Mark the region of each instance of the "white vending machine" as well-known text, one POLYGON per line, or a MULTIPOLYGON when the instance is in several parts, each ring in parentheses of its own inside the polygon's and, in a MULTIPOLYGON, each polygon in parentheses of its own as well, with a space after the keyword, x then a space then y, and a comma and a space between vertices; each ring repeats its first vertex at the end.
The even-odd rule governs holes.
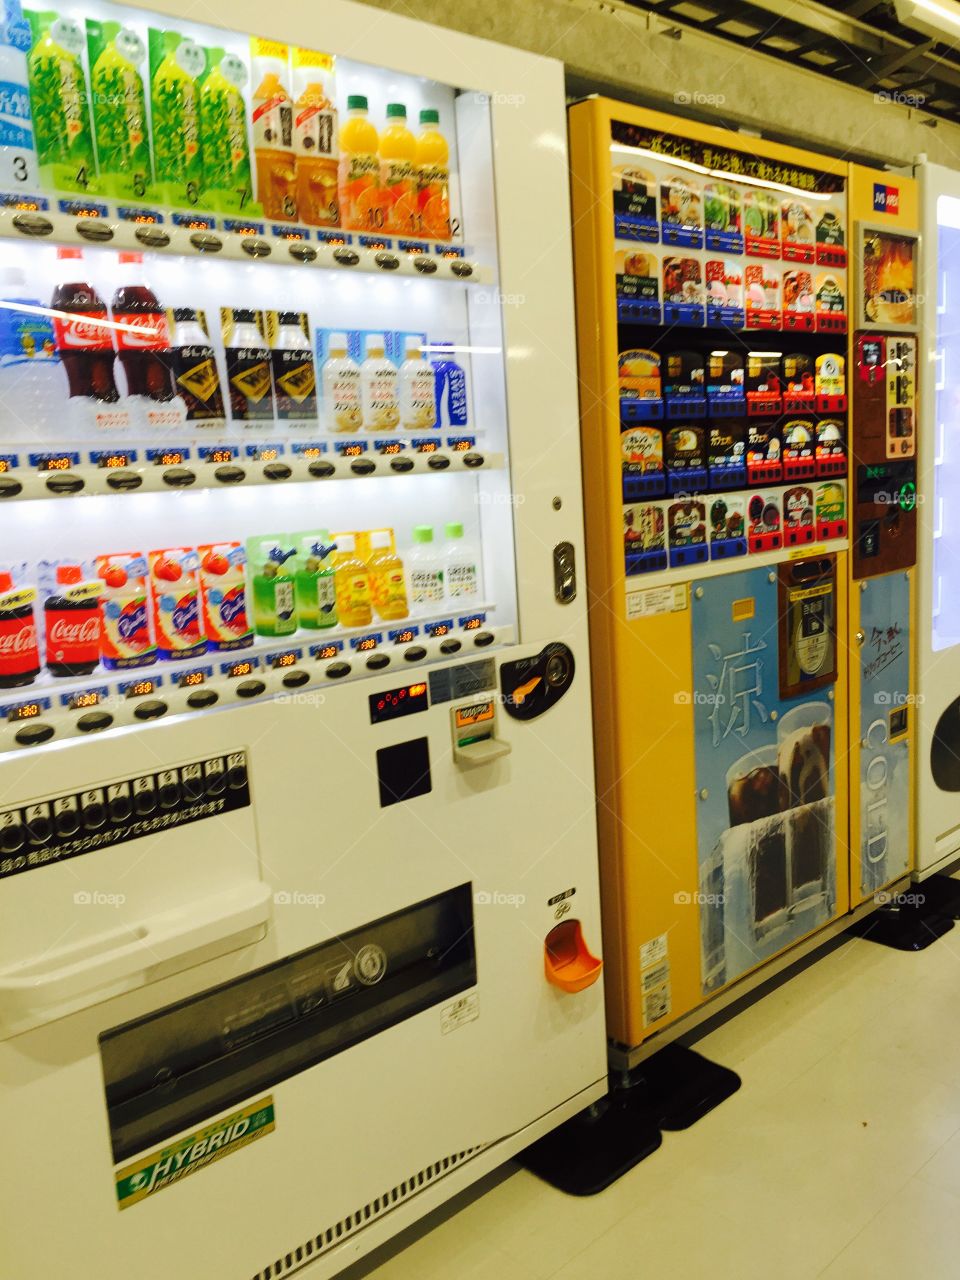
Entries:
POLYGON ((340 1, 265 15, 251 0, 231 5, 232 30, 197 23, 195 6, 174 0, 164 13, 100 2, 33 11, 8 0, 1 50, 11 91, 0 116, 0 1080, 2 1092, 3 1277, 160 1280, 176 1269, 210 1280, 331 1276, 606 1092, 595 822, 563 80, 561 64, 340 1))
POLYGON ((919 290, 922 300, 921 362, 926 362, 931 393, 924 397, 918 476, 918 690, 917 871, 920 876, 945 869, 960 856, 960 439, 960 173, 926 162, 915 169, 920 180, 925 267, 919 290))

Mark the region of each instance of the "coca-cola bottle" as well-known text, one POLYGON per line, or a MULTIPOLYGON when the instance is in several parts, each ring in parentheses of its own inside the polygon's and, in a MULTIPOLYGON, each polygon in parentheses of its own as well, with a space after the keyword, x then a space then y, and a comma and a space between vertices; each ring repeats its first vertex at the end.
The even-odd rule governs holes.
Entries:
POLYGON ((114 344, 112 324, 109 320, 106 306, 91 284, 80 281, 69 281, 56 286, 51 302, 56 349, 67 375, 70 398, 76 401, 75 427, 118 428, 128 425, 130 415, 118 406, 119 394, 114 377, 114 344))
POLYGON ((124 271, 124 281, 116 291, 112 301, 112 313, 119 359, 124 371, 128 396, 133 399, 134 416, 138 425, 161 426, 178 425, 183 419, 183 412, 170 404, 174 399, 170 336, 166 313, 152 290, 142 279, 142 254, 120 253, 119 259, 124 271))
POLYGON ((46 665, 51 675, 66 678, 90 674, 99 662, 102 626, 99 606, 100 584, 96 581, 85 580, 83 568, 79 563, 63 563, 56 566, 55 592, 44 601, 46 640, 46 665))
POLYGON ((16 588, 10 569, 0 569, 0 688, 10 688, 30 684, 35 680, 40 670, 37 634, 34 612, 35 590, 31 587, 16 588))

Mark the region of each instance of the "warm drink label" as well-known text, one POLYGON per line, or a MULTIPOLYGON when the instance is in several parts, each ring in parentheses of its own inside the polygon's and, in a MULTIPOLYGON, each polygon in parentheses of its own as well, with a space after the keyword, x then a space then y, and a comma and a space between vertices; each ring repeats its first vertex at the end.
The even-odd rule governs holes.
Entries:
POLYGON ((118 348, 122 351, 159 350, 167 350, 170 346, 170 335, 165 314, 161 312, 152 313, 126 314, 114 313, 114 321, 119 325, 127 326, 115 330, 118 348))
POLYGON ((309 417, 314 419, 317 415, 317 395, 315 369, 312 356, 307 352, 295 350, 273 350, 272 355, 273 373, 276 396, 277 416, 282 419, 309 417))
POLYGON ((112 331, 106 323, 106 308, 97 311, 77 312, 54 316, 53 321, 56 346, 58 350, 112 350, 113 344, 112 331))

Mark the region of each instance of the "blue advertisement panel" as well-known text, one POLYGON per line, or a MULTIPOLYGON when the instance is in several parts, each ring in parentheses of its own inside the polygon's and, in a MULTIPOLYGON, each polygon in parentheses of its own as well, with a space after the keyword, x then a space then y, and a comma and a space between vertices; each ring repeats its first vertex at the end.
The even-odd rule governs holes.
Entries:
POLYGON ((864 637, 860 652, 860 839, 861 893, 869 895, 907 871, 909 855, 909 783, 908 714, 910 687, 910 582, 907 574, 901 571, 870 579, 860 584, 860 630, 864 637))
POLYGON ((702 984, 706 995, 826 922, 835 912, 836 888, 833 688, 786 700, 779 698, 779 620, 777 574, 767 568, 758 568, 699 582, 692 601, 695 746, 702 984))

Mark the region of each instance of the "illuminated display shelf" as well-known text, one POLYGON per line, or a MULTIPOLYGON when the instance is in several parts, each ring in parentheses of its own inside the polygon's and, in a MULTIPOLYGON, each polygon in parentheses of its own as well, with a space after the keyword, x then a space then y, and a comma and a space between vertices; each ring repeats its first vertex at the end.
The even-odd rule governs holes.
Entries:
POLYGON ((284 264, 305 269, 323 269, 338 272, 359 272, 470 284, 489 284, 493 278, 492 270, 464 255, 461 246, 451 245, 446 256, 441 245, 424 241, 424 252, 410 252, 393 247, 392 239, 383 239, 383 247, 364 247, 355 233, 344 233, 349 243, 339 245, 318 240, 290 239, 290 233, 274 234, 268 225, 253 235, 230 231, 137 223, 112 217, 79 217, 49 210, 28 211, 0 208, 0 237, 24 241, 107 248, 200 258, 284 264))
MULTIPOLYGON (((464 451, 440 447, 432 452, 405 451, 391 456, 371 451, 351 458, 328 453, 313 457, 285 455, 269 461, 256 461, 241 457, 222 462, 190 459, 173 465, 138 464, 121 467, 105 467, 87 464, 44 470, 16 465, 0 473, 0 502, 65 497, 232 488, 254 485, 278 485, 306 482, 432 475, 505 469, 505 455, 473 447, 464 451)), ((140 445, 131 447, 142 454, 140 445)), ((186 446, 195 452, 195 445, 186 446)))
MULTIPOLYGON (((41 676, 32 686, 3 690, 0 696, 0 752, 19 751, 46 744, 92 736, 129 726, 141 727, 182 714, 196 714, 264 699, 302 696, 331 685, 414 671, 428 665, 480 657, 489 651, 515 643, 514 627, 482 624, 468 631, 455 625, 446 635, 431 637, 422 634, 424 626, 436 619, 467 616, 464 610, 449 609, 445 612, 349 631, 334 628, 329 632, 300 632, 288 637, 258 637, 252 647, 232 652, 210 653, 179 663, 165 662, 134 670, 103 672, 60 682, 41 676), (62 706, 60 698, 106 689, 98 702, 72 708, 62 706), (264 655, 280 655, 286 650, 302 650, 302 655, 283 667, 263 666, 264 655), (349 640, 366 636, 382 632, 384 642, 369 650, 351 649, 349 640), (405 644, 387 640, 388 632, 402 630, 406 624, 419 627, 421 633, 405 644), (309 649, 338 641, 344 648, 328 658, 312 657, 309 649), (127 696, 126 687, 157 680, 157 687, 138 696, 127 696), (174 681, 202 669, 204 677, 181 687, 174 681), (222 674, 224 667, 241 667, 238 675, 222 674), (262 662, 248 671, 241 669, 256 658, 262 662), (17 708, 25 708, 22 718, 15 717, 17 708)), ((485 603, 472 610, 477 615, 489 614, 493 607, 485 603)))

